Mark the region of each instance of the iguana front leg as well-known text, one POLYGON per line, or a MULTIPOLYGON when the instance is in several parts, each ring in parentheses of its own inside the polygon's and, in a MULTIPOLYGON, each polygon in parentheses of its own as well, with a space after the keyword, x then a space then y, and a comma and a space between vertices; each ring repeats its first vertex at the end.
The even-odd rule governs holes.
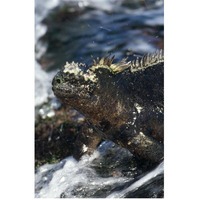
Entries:
POLYGON ((101 136, 99 136, 89 123, 85 123, 83 126, 81 131, 77 136, 76 140, 74 144, 73 157, 77 160, 79 160, 80 159, 82 155, 87 154, 92 154, 95 149, 96 149, 98 145, 101 141, 102 140, 101 136))

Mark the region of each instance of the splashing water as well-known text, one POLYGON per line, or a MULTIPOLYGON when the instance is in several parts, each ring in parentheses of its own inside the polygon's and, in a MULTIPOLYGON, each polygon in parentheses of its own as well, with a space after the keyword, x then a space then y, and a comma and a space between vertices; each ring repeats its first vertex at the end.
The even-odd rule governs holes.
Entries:
POLYGON ((90 156, 83 156, 79 162, 74 159, 73 157, 69 157, 56 164, 48 164, 44 165, 38 169, 35 176, 36 188, 36 197, 39 198, 57 198, 61 197, 68 198, 74 197, 79 198, 88 197, 116 198, 125 197, 131 192, 133 192, 146 184, 150 181, 158 176, 158 175, 163 174, 163 162, 155 169, 148 173, 137 181, 134 180, 137 179, 136 167, 129 169, 129 173, 124 173, 126 165, 120 168, 120 164, 125 165, 124 158, 131 161, 131 154, 126 150, 110 142, 103 142, 98 149, 98 151, 96 151, 90 156), (104 163, 106 162, 106 169, 102 168, 103 172, 100 172, 96 169, 104 163), (104 170, 112 172, 105 175, 104 170), (116 161, 116 155, 120 155, 120 158, 116 161), (114 162, 118 162, 117 166, 114 162))
MULTIPOLYGON (((64 196, 65 198, 74 197, 83 197, 87 195, 93 195, 99 191, 104 189, 104 191, 106 187, 112 188, 116 184, 123 183, 129 180, 128 178, 112 178, 114 177, 104 178, 98 177, 94 170, 88 166, 92 161, 94 159, 98 157, 98 152, 95 152, 89 159, 86 155, 79 163, 71 157, 67 158, 63 167, 53 173, 51 181, 35 196, 38 197, 46 197, 53 198, 60 197, 64 196)), ((48 173, 47 177, 46 175, 43 179, 47 180, 50 178, 48 173)), ((42 170, 49 169, 46 165, 42 170)), ((39 175, 37 175, 35 180, 37 180, 39 175)), ((62 166, 62 162, 59 164, 62 166)))

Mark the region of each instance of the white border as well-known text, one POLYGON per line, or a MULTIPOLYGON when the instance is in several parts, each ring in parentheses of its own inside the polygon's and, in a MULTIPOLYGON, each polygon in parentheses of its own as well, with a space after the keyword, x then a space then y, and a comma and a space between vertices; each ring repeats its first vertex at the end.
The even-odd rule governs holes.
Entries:
MULTIPOLYGON (((165 199, 196 199, 199 195, 199 172, 200 168, 199 159, 199 147, 200 101, 199 88, 200 84, 199 61, 200 36, 199 19, 199 5, 197 0, 185 1, 171 1, 165 1, 165 199)), ((1 134, 0 143, 1 163, 0 167, 1 177, 1 199, 29 199, 34 198, 34 91, 34 1, 21 0, 16 1, 1 1, 0 23, 1 29, 1 76, 0 81, 1 103, 1 134)))

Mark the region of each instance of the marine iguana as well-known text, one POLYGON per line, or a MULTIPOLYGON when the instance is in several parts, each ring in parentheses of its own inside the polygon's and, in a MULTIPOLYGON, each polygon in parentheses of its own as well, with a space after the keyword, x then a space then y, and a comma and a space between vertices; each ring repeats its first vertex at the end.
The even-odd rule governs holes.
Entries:
POLYGON ((92 56, 93 66, 88 66, 82 63, 68 63, 57 73, 52 82, 52 88, 56 97, 63 103, 71 106, 85 116, 87 122, 81 133, 78 136, 75 143, 74 158, 79 159, 85 153, 91 153, 97 146, 100 142, 102 138, 106 140, 111 141, 127 149, 132 153, 153 163, 160 162, 164 156, 164 130, 163 126, 164 122, 164 92, 163 88, 164 82, 164 56, 162 50, 158 51, 151 55, 148 54, 135 60, 128 62, 126 58, 117 63, 113 63, 114 58, 109 55, 105 55, 100 59, 95 60, 92 56))

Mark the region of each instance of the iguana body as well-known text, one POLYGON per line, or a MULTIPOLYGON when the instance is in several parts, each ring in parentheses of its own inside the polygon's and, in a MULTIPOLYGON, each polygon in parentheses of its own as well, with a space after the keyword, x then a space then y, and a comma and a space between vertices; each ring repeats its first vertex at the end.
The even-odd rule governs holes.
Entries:
POLYGON ((163 124, 164 96, 163 98, 164 72, 164 58, 161 50, 150 56, 148 55, 140 59, 137 58, 136 61, 128 62, 125 59, 118 63, 113 64, 114 57, 111 58, 108 56, 96 61, 93 58, 93 66, 86 66, 85 64, 71 63, 67 62, 63 69, 55 76, 52 83, 54 93, 63 104, 67 104, 77 110, 85 116, 88 126, 84 128, 77 139, 75 150, 75 157, 78 158, 84 153, 89 153, 93 151, 102 139, 111 141, 127 149, 131 152, 143 158, 154 162, 158 162, 163 159, 163 139, 164 135, 163 124))

